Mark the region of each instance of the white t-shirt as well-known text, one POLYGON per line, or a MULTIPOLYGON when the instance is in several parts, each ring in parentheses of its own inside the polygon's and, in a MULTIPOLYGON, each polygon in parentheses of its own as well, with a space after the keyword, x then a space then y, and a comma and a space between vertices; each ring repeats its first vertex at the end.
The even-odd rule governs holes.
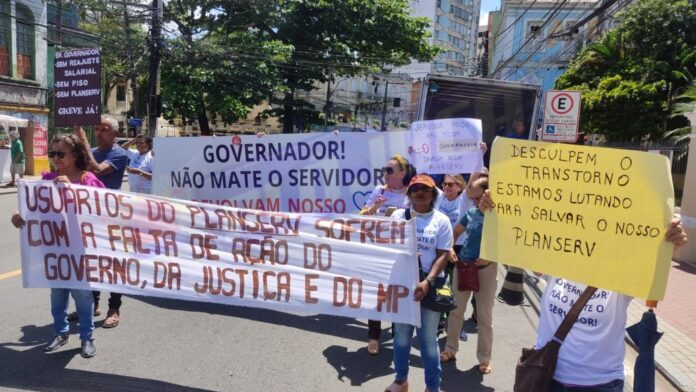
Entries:
MULTIPOLYGON (((554 379, 565 384, 589 386, 607 383, 617 379, 624 380, 624 370, 623 365, 625 353, 624 333, 627 320, 627 310, 632 298, 615 292, 598 289, 585 306, 560 348, 554 379)), ((578 299, 586 287, 586 285, 559 278, 546 276, 547 286, 542 296, 540 319, 536 347, 541 347, 550 341, 574 302, 578 299)))
POLYGON ((389 207, 402 208, 406 207, 407 200, 406 195, 406 187, 396 192, 391 190, 385 185, 377 185, 374 189, 365 203, 365 207, 370 207, 374 206, 377 199, 380 195, 386 198, 386 202, 378 208, 374 215, 379 216, 384 216, 386 211, 389 207))
MULTIPOLYGON (((125 150, 130 160, 128 167, 139 169, 143 171, 143 172, 152 173, 153 158, 150 150, 145 154, 140 155, 137 151, 129 150, 125 150)), ((141 176, 140 175, 128 173, 129 188, 131 192, 149 194, 151 193, 152 181, 141 176)))
MULTIPOLYGON (((452 249, 453 237, 453 233, 451 225, 447 216, 436 210, 430 212, 425 214, 420 214, 411 209, 411 217, 416 219, 416 225, 418 250, 422 267, 424 272, 429 272, 436 258, 436 249, 447 250, 452 249)), ((395 219, 405 219, 405 209, 401 209, 394 212, 391 216, 395 219)), ((439 275, 444 277, 444 272, 439 275)))
MULTIPOLYGON (((443 194, 438 200, 436 207, 438 210, 447 216, 453 229, 458 223, 459 223, 463 214, 465 214, 468 209, 473 206, 465 192, 462 192, 458 197, 451 201, 446 198, 443 194)), ((463 233, 458 238, 454 245, 462 245, 466 236, 464 232, 463 233)))

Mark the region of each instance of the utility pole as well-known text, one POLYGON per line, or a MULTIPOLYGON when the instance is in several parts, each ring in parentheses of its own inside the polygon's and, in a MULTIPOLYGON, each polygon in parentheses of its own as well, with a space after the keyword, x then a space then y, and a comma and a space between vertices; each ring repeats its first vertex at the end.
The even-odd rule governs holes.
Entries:
POLYGON ((160 65, 160 47, 161 33, 160 8, 161 0, 153 0, 152 15, 152 23, 150 40, 149 73, 149 93, 148 116, 148 135, 155 136, 157 129, 157 122, 159 105, 160 85, 159 87, 160 65))
MULTIPOLYGON (((139 118, 138 105, 138 98, 136 76, 134 66, 133 58, 131 37, 128 7, 125 3, 123 7, 124 11, 124 22, 126 42, 127 48, 127 52, 129 64, 129 74, 131 86, 133 97, 133 117, 139 118)), ((136 128, 136 134, 138 133, 136 128)))
POLYGON ((381 126, 380 131, 383 131, 382 132, 386 131, 386 123, 385 125, 387 106, 387 102, 388 86, 389 82, 386 78, 385 81, 385 89, 384 93, 383 106, 381 122, 381 126))
POLYGON ((331 103, 330 100, 331 94, 330 90, 331 86, 331 82, 332 72, 331 63, 329 63, 328 73, 327 88, 325 108, 324 113, 325 111, 324 126, 324 132, 327 132, 328 128, 328 119, 330 115, 330 107, 331 103))
POLYGON ((62 22, 62 0, 56 0, 56 6, 57 10, 56 19, 56 50, 62 46, 61 34, 62 34, 61 30, 62 22))

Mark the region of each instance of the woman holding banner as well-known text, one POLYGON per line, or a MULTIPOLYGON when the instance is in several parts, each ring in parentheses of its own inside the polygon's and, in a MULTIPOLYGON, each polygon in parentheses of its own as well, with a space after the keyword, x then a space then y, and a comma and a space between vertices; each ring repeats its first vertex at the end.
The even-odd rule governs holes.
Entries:
MULTIPOLYGON (((549 392, 620 392, 624 390, 624 368, 625 346, 624 339, 627 320, 627 312, 632 297, 613 291, 598 289, 581 312, 562 345, 557 360, 556 368, 549 392)), ((547 286, 541 297, 540 318, 535 347, 540 348, 547 344, 553 337, 574 302, 576 302, 587 285, 569 280, 545 275, 547 286)), ((679 246, 687 243, 687 236, 679 219, 673 219, 666 229, 665 240, 679 246)), ((480 204, 483 210, 493 209, 494 203, 487 191, 480 204)))
MULTIPOLYGON (((94 356, 96 352, 92 335, 94 329, 93 314, 94 303, 92 291, 79 289, 51 288, 51 310, 55 336, 43 350, 47 352, 53 351, 66 344, 69 339, 68 306, 69 296, 73 297, 79 317, 79 330, 81 342, 81 357, 88 358, 94 356)), ((55 137, 52 142, 52 147, 48 154, 56 171, 43 173, 42 180, 51 180, 57 183, 70 183, 101 188, 105 185, 93 174, 87 171, 87 163, 86 148, 75 134, 62 134, 55 137)), ((18 228, 24 227, 25 221, 17 211, 11 218, 12 224, 18 228)))
MULTIPOLYGON (((385 167, 382 168, 384 179, 384 185, 378 185, 373 191, 366 202, 364 207, 360 210, 360 215, 370 215, 389 216, 394 210, 404 207, 406 202, 406 187, 416 173, 415 168, 402 156, 397 154, 388 160, 385 167)), ((381 334, 381 322, 378 320, 368 320, 368 353, 376 356, 379 352, 379 342, 381 334)))
MULTIPOLYGON (((435 209, 438 193, 435 183, 432 178, 426 175, 417 175, 410 181, 407 191, 410 208, 397 210, 391 216, 400 219, 414 218, 416 222, 419 258, 419 263, 425 278, 417 284, 413 296, 414 300, 421 301, 433 287, 436 278, 444 276, 444 270, 453 241, 452 229, 448 217, 435 209)), ((438 324, 440 316, 439 312, 421 306, 421 326, 415 330, 419 340, 421 356, 424 367, 425 383, 429 392, 439 391, 441 370, 437 337, 438 324)), ((413 332, 415 327, 409 324, 394 323, 393 352, 393 360, 396 373, 395 380, 385 391, 390 392, 408 391, 408 375, 413 332)))

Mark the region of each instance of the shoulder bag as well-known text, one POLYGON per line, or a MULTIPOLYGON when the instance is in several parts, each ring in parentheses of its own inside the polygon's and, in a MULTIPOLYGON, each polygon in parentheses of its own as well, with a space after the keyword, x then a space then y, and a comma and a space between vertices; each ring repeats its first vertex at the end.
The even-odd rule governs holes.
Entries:
POLYGON ((522 349, 522 354, 516 367, 514 392, 547 392, 554 375, 560 347, 585 305, 597 289, 596 287, 588 286, 583 292, 577 301, 572 307, 555 333, 553 338, 549 342, 539 349, 531 348, 522 349))
MULTIPOLYGON (((437 277, 428 291, 425 297, 420 301, 422 307, 438 312, 450 312, 457 307, 454 299, 454 295, 445 277, 437 277)), ((422 268, 420 257, 418 257, 419 267, 419 277, 420 281, 425 279, 426 275, 422 268)), ((405 214, 405 218, 410 221, 411 218, 411 213, 410 209, 406 209, 405 214)))

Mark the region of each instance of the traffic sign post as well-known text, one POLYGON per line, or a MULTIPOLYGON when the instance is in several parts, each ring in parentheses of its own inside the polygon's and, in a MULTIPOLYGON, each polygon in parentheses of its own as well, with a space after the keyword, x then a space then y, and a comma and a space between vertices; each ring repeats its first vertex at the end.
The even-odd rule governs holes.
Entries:
POLYGON ((565 91, 551 90, 546 93, 545 102, 544 119, 541 136, 541 140, 545 141, 568 142, 575 143, 578 137, 578 133, 581 99, 581 92, 577 91, 565 91))

